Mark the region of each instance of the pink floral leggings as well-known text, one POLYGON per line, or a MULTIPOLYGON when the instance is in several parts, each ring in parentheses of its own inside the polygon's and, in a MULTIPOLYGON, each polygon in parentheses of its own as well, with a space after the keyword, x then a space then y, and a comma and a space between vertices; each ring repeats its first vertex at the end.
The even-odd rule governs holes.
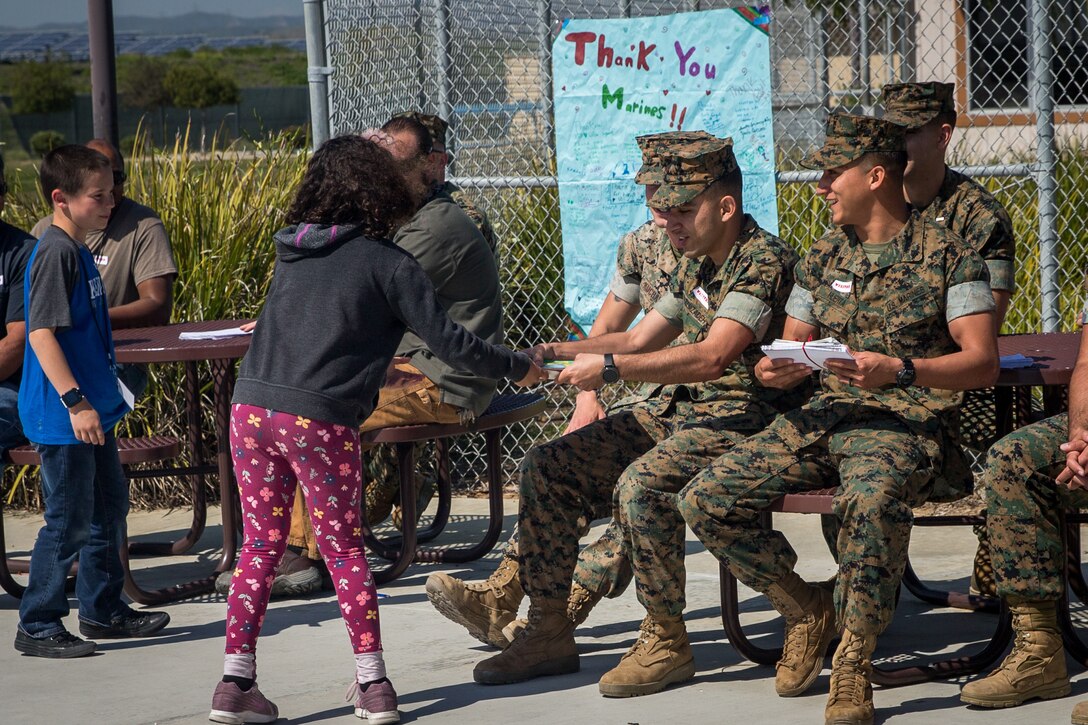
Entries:
POLYGON ((296 483, 302 487, 319 549, 330 573, 355 654, 381 651, 376 589, 365 556, 360 525, 361 469, 358 428, 327 423, 249 405, 235 404, 231 412, 230 443, 240 494, 245 538, 233 576, 228 598, 226 654, 254 653, 266 610, 275 570, 285 550, 296 483))

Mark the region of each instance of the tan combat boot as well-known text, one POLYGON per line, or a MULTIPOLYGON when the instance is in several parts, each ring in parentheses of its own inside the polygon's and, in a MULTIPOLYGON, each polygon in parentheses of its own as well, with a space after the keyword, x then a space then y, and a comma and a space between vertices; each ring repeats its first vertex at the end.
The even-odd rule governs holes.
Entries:
POLYGON ((1088 725, 1088 701, 1083 701, 1076 704, 1072 712, 1071 719, 1072 725, 1088 725))
POLYGON ((998 668, 986 677, 966 684, 961 691, 961 701, 981 707, 996 708, 1017 706, 1032 698, 1049 699, 1062 697, 1070 693, 1071 689, 1066 670, 1063 642, 1057 620, 1057 603, 1053 601, 1023 602, 1010 601, 1015 635, 1013 649, 998 668))
POLYGON ((527 626, 503 652, 477 664, 473 672, 474 681, 481 684, 504 684, 518 682, 541 676, 566 674, 579 671, 580 666, 573 633, 574 627, 566 615, 566 600, 531 600, 527 626))
POLYGON ((503 649, 510 644, 502 630, 516 618, 518 609, 524 594, 518 575, 519 566, 515 559, 504 556, 499 566, 488 579, 482 582, 467 583, 442 572, 436 572, 428 577, 425 588, 428 598, 439 612, 449 619, 465 627, 472 636, 482 642, 503 649))
POLYGON ((792 572, 783 579, 770 587, 765 593, 773 605, 786 619, 786 629, 782 655, 776 666, 775 689, 781 697, 792 697, 800 695, 812 685, 820 673, 826 651, 836 632, 835 622, 836 616, 832 594, 820 587, 808 584, 792 572))
MULTIPOLYGON (((567 608, 568 617, 576 627, 584 623, 592 609, 599 603, 603 596, 586 588, 579 583, 574 582, 568 599, 567 608)), ((527 620, 519 618, 511 622, 503 628, 502 633, 508 641, 513 641, 519 632, 523 630, 527 624, 527 620)))
POLYGON ((825 709, 825 725, 873 725, 874 709, 871 683, 872 667, 870 659, 876 644, 876 635, 861 636, 846 630, 833 656, 829 699, 825 709))
POLYGON ((695 668, 690 644, 682 617, 657 617, 648 614, 641 624, 638 638, 616 667, 604 674, 599 682, 599 692, 606 697, 629 697, 656 693, 671 684, 687 681, 694 676, 695 668))

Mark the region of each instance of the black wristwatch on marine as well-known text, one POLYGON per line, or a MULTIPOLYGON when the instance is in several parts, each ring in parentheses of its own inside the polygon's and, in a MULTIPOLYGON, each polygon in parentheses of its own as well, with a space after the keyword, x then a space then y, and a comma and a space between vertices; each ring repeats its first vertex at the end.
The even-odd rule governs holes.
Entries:
POLYGON ((614 383, 620 380, 620 374, 618 369, 615 364, 613 354, 609 353, 604 355, 604 367, 602 371, 602 380, 606 383, 614 383))
POLYGON ((82 402, 86 398, 79 388, 72 388, 72 389, 61 395, 60 400, 66 409, 70 409, 82 402))
POLYGON ((904 358, 900 361, 903 363, 903 368, 896 373, 896 385, 901 388, 906 388, 914 384, 916 377, 916 371, 912 360, 904 358))

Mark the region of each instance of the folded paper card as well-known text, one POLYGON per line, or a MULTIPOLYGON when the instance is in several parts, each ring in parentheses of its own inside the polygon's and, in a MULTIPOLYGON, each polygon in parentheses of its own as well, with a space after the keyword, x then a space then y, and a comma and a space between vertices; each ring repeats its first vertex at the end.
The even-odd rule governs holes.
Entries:
POLYGON ((766 355, 774 360, 786 360, 807 365, 814 370, 824 370, 827 360, 835 360, 852 361, 853 359, 847 347, 833 338, 826 338, 818 340, 803 342, 777 339, 770 345, 761 346, 766 355))

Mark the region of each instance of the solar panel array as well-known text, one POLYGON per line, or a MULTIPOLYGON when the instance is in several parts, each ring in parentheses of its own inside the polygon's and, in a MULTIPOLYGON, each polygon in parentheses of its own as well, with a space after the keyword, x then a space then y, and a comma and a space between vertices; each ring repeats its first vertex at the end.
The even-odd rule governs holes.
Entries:
MULTIPOLYGON (((136 54, 148 56, 161 56, 177 50, 195 51, 202 48, 220 49, 259 46, 281 46, 301 52, 305 51, 305 39, 279 39, 256 36, 240 37, 223 37, 194 34, 188 35, 152 35, 133 33, 115 33, 116 54, 136 54)), ((40 61, 49 56, 77 61, 85 61, 89 59, 88 35, 66 32, 25 32, 0 32, 0 62, 40 61)))

